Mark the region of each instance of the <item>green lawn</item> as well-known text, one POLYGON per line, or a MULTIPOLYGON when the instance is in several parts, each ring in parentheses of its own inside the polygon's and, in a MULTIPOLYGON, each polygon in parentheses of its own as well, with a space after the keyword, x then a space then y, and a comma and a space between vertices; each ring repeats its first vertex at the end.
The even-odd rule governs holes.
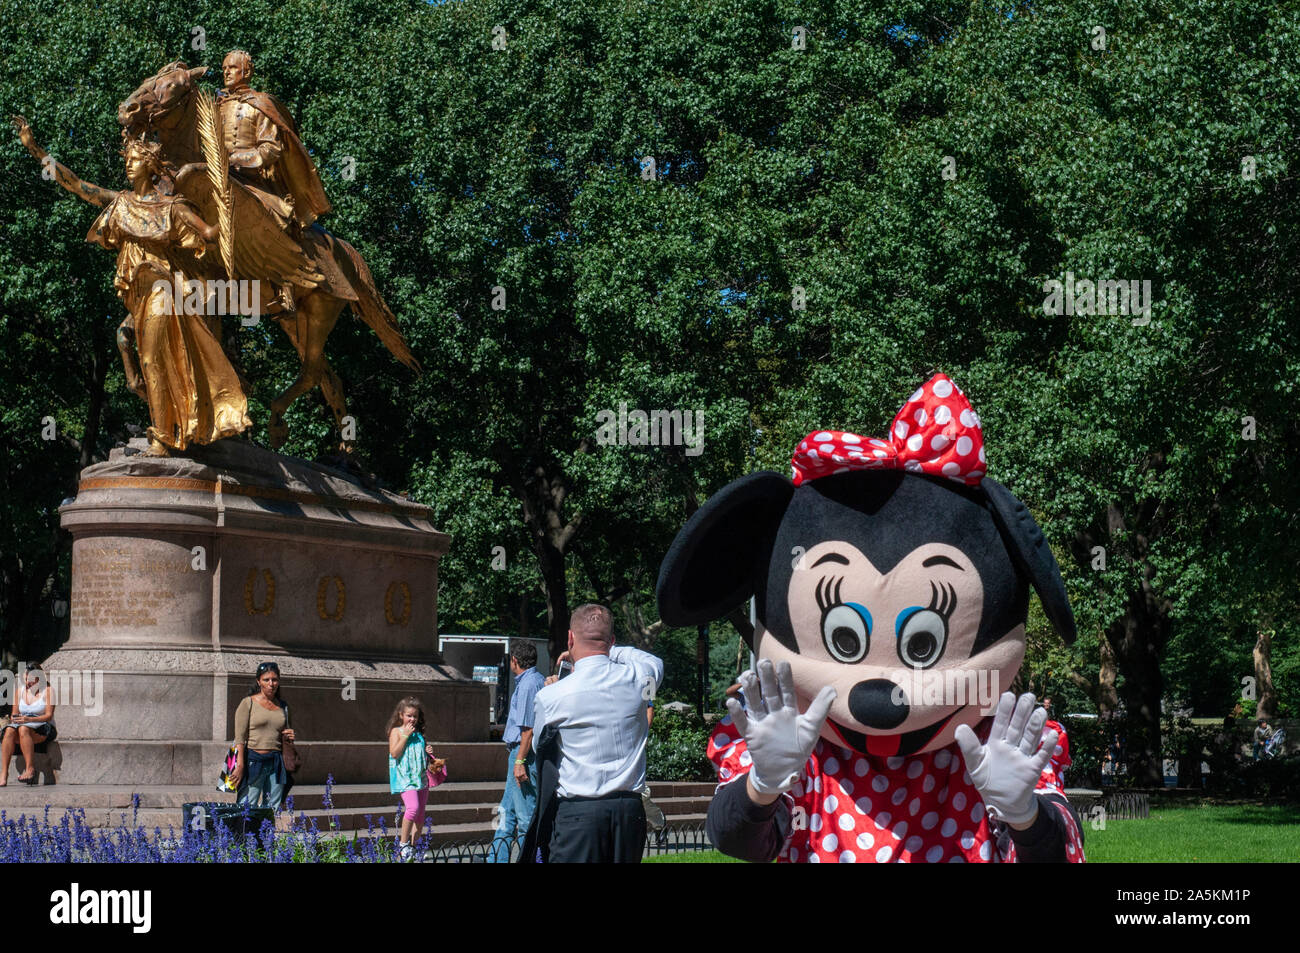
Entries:
POLYGON ((708 851, 695 851, 672 854, 667 854, 644 858, 642 863, 742 863, 736 859, 726 856, 715 850, 708 851))
POLYGON ((1135 861, 1154 862, 1300 862, 1300 805, 1204 805, 1156 808, 1146 820, 1109 820, 1104 830, 1093 830, 1091 824, 1085 820, 1085 852, 1089 862, 1118 863, 1135 861))
MULTIPOLYGON (((1300 805, 1206 805, 1155 808, 1147 820, 1109 820, 1104 830, 1094 830, 1090 821, 1085 820, 1085 852, 1089 862, 1102 863, 1148 862, 1300 862, 1300 805)), ((644 860, 648 863, 702 863, 737 862, 715 851, 663 855, 644 860)))

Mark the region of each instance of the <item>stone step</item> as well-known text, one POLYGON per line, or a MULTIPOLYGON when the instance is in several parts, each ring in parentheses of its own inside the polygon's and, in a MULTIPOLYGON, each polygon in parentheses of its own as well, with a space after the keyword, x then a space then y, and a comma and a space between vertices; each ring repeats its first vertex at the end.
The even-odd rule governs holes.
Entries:
MULTIPOLYGON (((47 803, 59 811, 66 807, 131 809, 134 797, 138 795, 140 808, 178 808, 185 803, 200 802, 234 803, 234 794, 217 793, 214 786, 184 785, 79 785, 61 784, 30 787, 16 784, 11 776, 10 785, 0 789, 0 810, 15 807, 44 807, 47 803)), ((337 807, 365 806, 386 803, 391 799, 388 783, 361 785, 334 785, 331 789, 331 803, 337 807)), ((446 782, 434 791, 441 801, 455 803, 499 800, 503 784, 494 782, 446 782)), ((295 785, 292 791, 295 809, 306 810, 324 808, 325 785, 295 785)))
MULTIPOLYGON (((473 830, 489 834, 494 830, 497 803, 437 803, 431 798, 427 808, 427 815, 437 832, 446 829, 473 830)), ((397 825, 397 803, 393 803, 322 811, 295 811, 295 813, 316 819, 319 830, 327 830, 332 821, 338 820, 340 830, 366 830, 370 825, 378 829, 381 818, 390 831, 397 825)), ((708 808, 709 798, 689 798, 661 799, 656 798, 655 802, 670 821, 688 817, 705 817, 708 808)))
MULTIPOLYGON (((495 830, 493 805, 431 805, 426 815, 433 828, 431 836, 436 842, 490 840, 495 830)), ((378 834, 382 830, 395 833, 400 823, 395 804, 392 808, 355 808, 332 811, 294 812, 308 826, 314 819, 318 833, 325 835, 335 832, 365 836, 378 834)), ((143 809, 134 813, 129 809, 86 809, 86 827, 93 829, 110 829, 140 825, 147 831, 179 832, 185 822, 180 807, 170 809, 143 809)), ((706 809, 683 814, 665 810, 669 826, 702 825, 706 817, 706 809)), ((57 824, 64 815, 51 810, 50 821, 57 824)), ((6 812, 7 819, 15 819, 15 813, 6 812)))
MULTIPOLYGON (((57 743, 58 763, 51 766, 58 772, 58 785, 103 786, 124 774, 133 779, 135 787, 176 786, 214 788, 229 745, 223 742, 204 742, 179 739, 146 742, 115 739, 69 740, 61 737, 57 743)), ((331 775, 337 785, 379 783, 388 777, 387 746, 382 742, 303 742, 298 746, 304 757, 304 766, 294 777, 299 786, 324 785, 331 775)), ((501 744, 488 742, 433 742, 438 756, 447 759, 450 776, 454 781, 503 783, 506 767, 506 750, 501 744)), ((697 785, 711 792, 716 785, 708 781, 697 785)), ((11 772, 11 785, 19 772, 11 772)))
MULTIPOLYGON (((233 796, 216 793, 215 786, 197 785, 88 785, 66 784, 27 786, 16 783, 16 773, 11 773, 9 785, 0 789, 0 810, 15 806, 94 807, 131 807, 136 794, 142 807, 177 807, 188 802, 233 800, 233 796)), ((494 781, 448 781, 434 790, 430 799, 453 803, 499 801, 503 782, 494 781)), ((390 798, 388 783, 332 785, 331 802, 340 807, 379 803, 390 798)), ((709 783, 651 781, 651 788, 655 801, 684 797, 712 797, 715 786, 709 783)), ((295 785, 292 793, 297 809, 311 809, 322 807, 326 789, 324 785, 295 785)))
MULTIPOLYGON (((60 763, 54 765, 60 784, 97 785, 124 776, 136 779, 140 785, 216 785, 229 743, 178 739, 147 741, 115 739, 78 740, 62 737, 57 741, 60 763)), ((301 785, 324 784, 331 775, 336 782, 359 783, 387 778, 387 745, 381 741, 367 742, 303 742, 298 745, 305 762, 295 777, 301 785)), ((439 757, 446 758, 452 778, 463 781, 499 781, 505 779, 506 751, 502 744, 487 742, 433 742, 439 757)))
POLYGON ((657 803, 662 797, 703 797, 711 799, 717 787, 716 782, 682 782, 648 781, 652 797, 657 803))
MULTIPOLYGON (((30 787, 13 783, 0 790, 0 809, 9 820, 22 816, 48 817, 52 823, 59 823, 68 809, 84 809, 87 826, 94 828, 130 826, 137 822, 147 830, 177 828, 183 823, 181 807, 186 803, 234 803, 234 796, 195 786, 164 785, 131 787, 107 785, 62 785, 30 787), (133 803, 133 795, 139 795, 138 810, 133 803)), ((397 815, 397 797, 389 792, 387 785, 344 785, 331 788, 332 809, 324 809, 325 786, 309 785, 293 788, 294 812, 316 820, 318 831, 327 832, 335 820, 339 830, 366 832, 368 822, 377 828, 381 817, 391 830, 397 815)), ((502 785, 496 782, 447 782, 432 791, 427 810, 436 830, 478 836, 491 834, 502 785)), ((688 817, 704 817, 714 785, 683 782, 658 782, 651 785, 655 801, 672 822, 688 817)))
MULTIPOLYGON (((428 842, 431 847, 441 847, 452 844, 489 844, 494 833, 491 826, 469 823, 437 825, 428 834, 428 842)), ((668 831, 702 829, 706 820, 706 813, 668 817, 668 831)), ((343 836, 362 838, 384 836, 378 830, 368 831, 364 829, 353 832, 344 832, 343 836)), ((387 836, 393 836, 394 832, 390 827, 387 836)))

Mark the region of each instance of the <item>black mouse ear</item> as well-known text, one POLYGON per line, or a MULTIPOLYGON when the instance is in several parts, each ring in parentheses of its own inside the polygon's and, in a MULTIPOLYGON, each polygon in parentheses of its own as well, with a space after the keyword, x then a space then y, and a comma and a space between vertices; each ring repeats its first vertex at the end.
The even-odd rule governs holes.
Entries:
POLYGON ((1025 505, 1000 483, 986 477, 980 483, 992 505, 994 515, 1012 557, 1021 573, 1028 579, 1039 596, 1048 619, 1068 646, 1074 642, 1076 634, 1074 619, 1058 564, 1041 530, 1025 505))
POLYGON ((657 599, 661 619, 672 628, 696 625, 717 620, 755 593, 759 573, 765 574, 773 540, 794 489, 790 481, 768 470, 742 477, 715 493, 691 518, 679 532, 662 563, 657 588, 657 599))

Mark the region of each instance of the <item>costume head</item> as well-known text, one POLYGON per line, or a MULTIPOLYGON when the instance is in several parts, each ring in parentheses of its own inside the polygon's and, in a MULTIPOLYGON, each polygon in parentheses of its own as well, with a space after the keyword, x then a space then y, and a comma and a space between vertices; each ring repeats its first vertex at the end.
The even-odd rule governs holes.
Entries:
POLYGON ((935 375, 902 406, 887 441, 836 431, 815 431, 795 449, 793 482, 769 472, 751 474, 726 486, 703 506, 679 533, 661 567, 658 594, 661 617, 671 626, 689 626, 717 619, 753 595, 758 619, 751 645, 758 657, 790 662, 802 710, 825 684, 836 687, 838 695, 822 732, 827 739, 870 755, 904 756, 948 745, 960 724, 976 725, 1010 686, 1023 660, 1029 586, 1037 590, 1049 619, 1068 643, 1074 639, 1074 622, 1058 567, 1040 530, 1025 506, 1000 484, 986 477, 981 422, 960 390, 944 375, 935 375))

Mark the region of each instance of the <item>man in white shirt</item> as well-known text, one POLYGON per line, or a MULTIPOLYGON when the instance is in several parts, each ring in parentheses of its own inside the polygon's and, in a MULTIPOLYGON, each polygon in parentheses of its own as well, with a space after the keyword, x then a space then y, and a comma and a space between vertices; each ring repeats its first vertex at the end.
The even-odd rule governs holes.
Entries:
POLYGON ((663 677, 663 661, 649 654, 627 646, 613 646, 612 615, 606 607, 590 604, 579 607, 570 618, 569 654, 575 664, 571 675, 543 688, 536 694, 533 738, 536 749, 548 728, 558 732, 559 757, 554 826, 550 837, 548 862, 640 862, 645 840, 646 821, 640 793, 645 784, 647 730, 646 702, 654 696, 663 677))

